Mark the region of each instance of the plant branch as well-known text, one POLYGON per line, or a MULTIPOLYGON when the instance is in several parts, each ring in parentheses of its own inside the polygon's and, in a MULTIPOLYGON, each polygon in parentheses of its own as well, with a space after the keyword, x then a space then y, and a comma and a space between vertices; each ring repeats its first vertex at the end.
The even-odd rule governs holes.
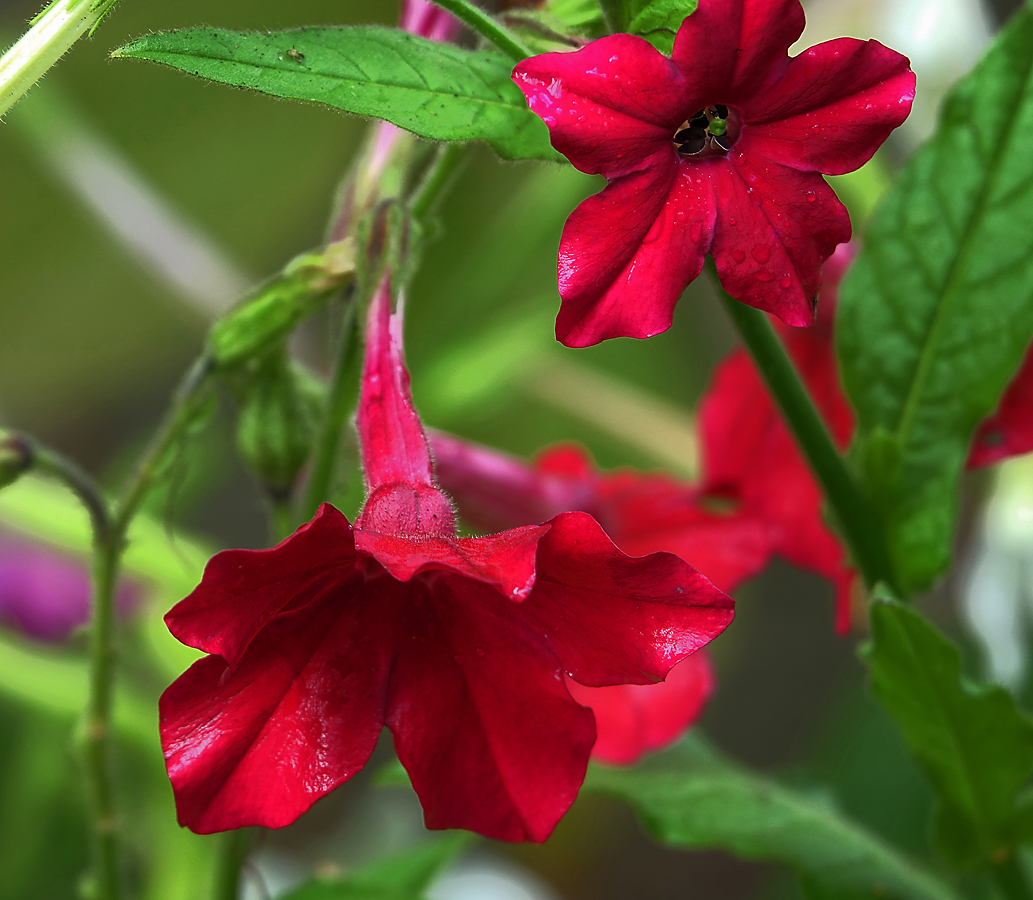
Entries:
POLYGON ((115 4, 116 0, 55 0, 33 20, 28 31, 0 57, 0 116, 4 115, 64 54, 78 38, 94 29, 115 4))
POLYGON ((784 348, 764 313, 735 300, 718 287, 743 342, 748 350, 804 455, 822 487, 840 529, 870 590, 881 581, 899 594, 882 529, 872 508, 846 467, 784 348))
POLYGON ((445 143, 440 145, 436 156, 430 165, 422 181, 410 201, 410 211, 414 219, 421 221, 431 212, 464 155, 463 145, 454 143, 445 143))
POLYGON ((438 5, 447 10, 514 60, 519 62, 535 54, 505 28, 482 10, 466 0, 434 0, 438 5))
POLYGON ((242 870, 250 851, 252 832, 247 828, 240 828, 220 835, 220 846, 217 861, 212 896, 213 900, 238 900, 239 896, 242 870))

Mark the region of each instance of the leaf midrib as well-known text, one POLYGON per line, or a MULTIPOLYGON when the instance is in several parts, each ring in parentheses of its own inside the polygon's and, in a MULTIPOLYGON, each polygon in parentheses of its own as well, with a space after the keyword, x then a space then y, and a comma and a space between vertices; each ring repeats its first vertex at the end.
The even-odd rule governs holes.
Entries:
POLYGON ((944 327, 946 309, 952 305, 953 297, 960 289, 958 273, 964 270, 961 263, 967 259, 972 250, 972 241, 981 228, 988 204, 988 197, 1000 173, 1000 163, 1006 152, 1010 150, 1018 116, 1013 114, 1021 107, 1027 94, 1033 69, 1033 55, 1028 55, 1021 88, 1016 95, 1016 102, 1010 107, 1003 140, 996 143, 987 169, 988 173, 972 214, 961 238, 960 248, 951 265, 928 333, 929 339, 923 346, 895 432, 899 445, 904 446, 907 442, 907 436, 911 429, 935 359, 934 347, 938 350, 940 334, 944 327))

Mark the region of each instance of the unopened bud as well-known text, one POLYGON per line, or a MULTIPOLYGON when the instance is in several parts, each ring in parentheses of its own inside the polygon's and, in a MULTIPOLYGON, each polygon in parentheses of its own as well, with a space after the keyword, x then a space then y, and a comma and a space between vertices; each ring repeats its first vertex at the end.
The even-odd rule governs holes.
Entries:
POLYGON ((304 319, 318 311, 331 296, 350 282, 355 271, 354 246, 350 239, 329 245, 322 253, 304 254, 294 259, 274 280, 212 327, 208 342, 217 367, 224 370, 234 368, 260 355, 285 337, 304 319))
POLYGON ((31 467, 32 463, 31 449, 25 440, 19 437, 0 432, 0 489, 13 483, 26 471, 31 467))
POLYGON ((293 366, 283 351, 275 351, 260 362, 243 398, 237 429, 237 446, 243 460, 273 495, 286 496, 309 455, 317 416, 318 400, 306 384, 305 373, 293 366))

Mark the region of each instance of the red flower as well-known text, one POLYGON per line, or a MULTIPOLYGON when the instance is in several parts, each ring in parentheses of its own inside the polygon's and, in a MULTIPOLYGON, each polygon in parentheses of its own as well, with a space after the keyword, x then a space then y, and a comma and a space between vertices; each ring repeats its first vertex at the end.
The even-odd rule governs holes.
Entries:
POLYGON ((390 314, 390 292, 385 284, 371 306, 358 426, 369 497, 354 527, 328 504, 307 526, 270 551, 224 551, 210 561, 200 586, 165 618, 175 637, 208 653, 165 691, 160 704, 162 741, 181 823, 203 833, 250 825, 283 826, 364 766, 385 724, 423 805, 430 828, 462 827, 507 840, 544 840, 577 794, 596 733, 591 712, 570 698, 563 672, 588 685, 653 682, 728 625, 733 603, 690 566, 668 553, 633 560, 617 550, 590 516, 575 512, 485 538, 457 538, 452 507, 436 486, 426 439, 411 400, 401 350, 400 320, 390 314))
POLYGON ((681 290, 700 273, 707 252, 714 256, 722 286, 736 299, 775 314, 789 325, 810 325, 822 261, 851 236, 848 214, 820 174, 848 173, 863 164, 910 111, 915 81, 906 58, 876 42, 841 39, 820 44, 791 59, 786 50, 801 34, 805 19, 799 0, 703 0, 680 27, 670 60, 641 38, 623 34, 607 36, 573 53, 548 53, 520 62, 512 75, 533 109, 549 126, 553 145, 584 173, 606 175, 610 185, 581 204, 566 222, 559 251, 559 289, 562 300, 556 335, 567 346, 587 346, 615 336, 647 337, 668 329, 681 290))
POLYGON ((1028 351, 1021 367, 1002 397, 996 412, 981 424, 976 434, 967 464, 969 468, 977 468, 994 463, 1012 456, 1033 452, 1033 346, 1028 351))

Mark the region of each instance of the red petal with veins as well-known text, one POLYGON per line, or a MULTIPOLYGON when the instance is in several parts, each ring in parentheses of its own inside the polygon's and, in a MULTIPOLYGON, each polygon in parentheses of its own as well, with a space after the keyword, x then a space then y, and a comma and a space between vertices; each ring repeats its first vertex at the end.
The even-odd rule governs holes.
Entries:
POLYGON ((716 207, 708 172, 677 162, 671 149, 669 162, 651 172, 616 179, 602 192, 582 202, 565 224, 559 252, 559 290, 563 301, 556 325, 557 338, 567 346, 582 348, 616 336, 645 338, 667 330, 672 324, 673 310, 686 284, 699 274, 715 228, 716 207))
POLYGON ((868 161, 893 129, 901 125, 909 113, 914 95, 915 77, 906 58, 875 41, 861 41, 845 38, 814 46, 792 60, 787 70, 775 85, 745 104, 743 113, 749 123, 749 151, 791 168, 830 174, 850 173, 868 161))
POLYGON ((398 754, 422 802, 428 828, 467 828, 504 841, 544 840, 573 800, 583 779, 595 732, 591 713, 570 699, 549 640, 512 617, 515 607, 478 583, 445 575, 431 586, 411 592, 400 610, 403 638, 392 673, 388 720, 398 754))
POLYGON ((715 687, 715 678, 712 666, 706 652, 701 650, 674 666, 663 682, 649 685, 617 685, 595 688, 586 687, 568 678, 567 686, 574 699, 591 709, 595 717, 597 738, 591 754, 595 760, 612 765, 631 765, 647 753, 661 749, 677 740, 700 716, 715 687))
POLYGON ((539 543, 538 574, 534 592, 519 609, 534 630, 546 634, 565 671, 581 683, 592 686, 620 683, 646 684, 661 680, 672 666, 726 627, 733 617, 733 604, 701 574, 674 554, 658 553, 631 559, 614 546, 594 519, 583 513, 571 512, 554 517, 551 530, 539 543), (641 638, 630 647, 625 635, 637 634, 641 638))
POLYGON ((1033 348, 1030 348, 1017 374, 1003 395, 997 411, 982 423, 975 436, 967 464, 968 468, 976 468, 994 463, 1009 457, 1033 451, 1033 348))

